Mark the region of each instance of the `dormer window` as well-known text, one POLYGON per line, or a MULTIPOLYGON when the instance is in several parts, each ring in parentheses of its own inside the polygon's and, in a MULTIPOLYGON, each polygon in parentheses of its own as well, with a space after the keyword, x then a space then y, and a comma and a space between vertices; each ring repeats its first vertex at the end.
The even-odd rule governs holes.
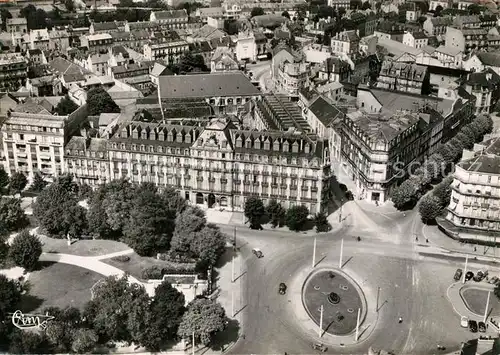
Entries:
POLYGON ((261 149, 261 143, 259 139, 258 139, 256 140, 255 140, 254 144, 256 149, 261 149))
POLYGON ((270 148, 270 143, 267 139, 264 143, 264 148, 265 150, 269 150, 270 148))
POLYGON ((279 151, 279 142, 276 140, 273 144, 273 150, 275 151, 279 151))
POLYGON ((140 151, 145 151, 145 146, 143 145, 140 146, 140 151))
POLYGON ((289 143, 285 141, 285 143, 283 145, 283 150, 284 152, 288 152, 289 150, 289 143))
POLYGON ((248 148, 248 149, 252 147, 252 143, 250 139, 247 139, 246 142, 246 148, 248 148))
POLYGON ((121 149, 124 150, 126 149, 126 146, 123 142, 121 145, 121 149))
POLYGON ((178 143, 182 143, 183 141, 183 137, 182 133, 178 133, 176 139, 176 140, 178 143))
POLYGON ((236 146, 237 148, 241 148, 242 146, 242 141, 241 137, 238 137, 236 141, 236 146))

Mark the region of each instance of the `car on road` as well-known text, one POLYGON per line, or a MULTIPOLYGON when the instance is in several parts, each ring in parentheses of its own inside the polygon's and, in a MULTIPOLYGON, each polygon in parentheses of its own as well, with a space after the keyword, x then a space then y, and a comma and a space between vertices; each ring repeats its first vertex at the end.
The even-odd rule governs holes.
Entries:
POLYGON ((469 330, 474 333, 476 333, 478 330, 478 326, 477 322, 473 320, 469 320, 469 330))
POLYGON ((261 250, 257 248, 253 248, 255 249, 252 249, 252 253, 258 258, 262 258, 263 256, 263 254, 261 250))
POLYGON ((485 323, 481 321, 481 322, 478 323, 478 328, 479 332, 486 332, 486 325, 485 323))
POLYGON ((279 286, 279 294, 284 295, 286 293, 287 287, 285 283, 280 283, 279 286))
POLYGON ((480 282, 484 278, 484 274, 483 271, 479 270, 473 278, 474 281, 476 282, 480 282))
POLYGON ((462 316, 460 322, 461 327, 466 328, 468 327, 468 317, 464 316, 462 316))
POLYGON ((493 277, 489 279, 488 283, 493 284, 494 284, 499 280, 497 276, 493 276, 493 277))
POLYGON ((459 281, 461 278, 463 273, 462 269, 458 268, 455 273, 454 278, 455 281, 459 281))
POLYGON ((470 280, 474 277, 474 273, 470 271, 468 271, 465 276, 465 281, 469 281, 470 280))

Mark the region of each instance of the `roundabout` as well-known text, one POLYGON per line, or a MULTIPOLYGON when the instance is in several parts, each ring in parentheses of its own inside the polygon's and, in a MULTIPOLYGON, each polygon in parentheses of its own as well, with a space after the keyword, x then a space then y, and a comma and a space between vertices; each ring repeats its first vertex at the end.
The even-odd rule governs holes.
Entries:
POLYGON ((366 314, 366 302, 363 292, 356 282, 345 273, 339 270, 333 269, 325 269, 315 271, 308 276, 304 283, 302 291, 302 301, 308 315, 319 327, 321 323, 322 330, 326 333, 337 336, 345 336, 351 334, 355 331, 358 324, 358 312, 359 310, 360 326, 366 314))

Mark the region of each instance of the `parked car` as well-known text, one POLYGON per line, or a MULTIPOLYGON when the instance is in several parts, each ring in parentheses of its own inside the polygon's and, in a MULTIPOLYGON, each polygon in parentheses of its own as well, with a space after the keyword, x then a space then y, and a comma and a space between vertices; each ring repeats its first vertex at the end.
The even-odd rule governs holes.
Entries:
POLYGON ((500 278, 499 278, 495 281, 494 285, 496 286, 500 286, 500 278))
POLYGON ((488 283, 493 284, 495 284, 497 282, 498 278, 497 276, 493 276, 493 277, 489 279, 488 283))
POLYGON ((473 278, 474 281, 479 282, 483 279, 484 275, 485 274, 481 271, 480 272, 479 270, 473 278))
POLYGON ((455 273, 454 278, 455 281, 459 281, 461 278, 463 273, 462 269, 458 268, 455 273))
POLYGON ((263 256, 263 254, 261 250, 257 248, 253 248, 255 249, 252 249, 252 253, 258 258, 262 258, 263 256))
POLYGON ((486 332, 486 324, 483 322, 479 322, 478 324, 478 328, 479 332, 486 332))
POLYGON ((469 320, 469 330, 474 333, 476 333, 478 330, 478 326, 477 322, 473 320, 469 320))
POLYGON ((326 352, 328 348, 324 345, 319 343, 314 343, 312 347, 313 347, 314 350, 319 350, 321 352, 326 352))
POLYGON ((470 271, 468 271, 465 276, 465 280, 467 281, 471 280, 474 276, 474 273, 470 271))
POLYGON ((284 295, 286 293, 287 287, 285 283, 280 283, 279 286, 279 294, 284 295))
POLYGON ((461 327, 466 328, 468 327, 468 317, 464 316, 462 316, 460 322, 461 327))

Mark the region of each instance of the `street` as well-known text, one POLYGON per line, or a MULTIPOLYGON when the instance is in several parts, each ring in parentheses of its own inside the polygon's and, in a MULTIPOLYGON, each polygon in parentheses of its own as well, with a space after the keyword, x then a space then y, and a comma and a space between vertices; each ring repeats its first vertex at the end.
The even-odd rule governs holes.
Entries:
MULTIPOLYGON (((379 294, 379 310, 376 324, 363 324, 362 329, 367 327, 363 342, 350 346, 342 346, 322 340, 328 347, 328 353, 366 353, 369 347, 391 351, 400 354, 433 354, 438 343, 451 351, 459 349, 460 343, 472 337, 468 330, 460 328, 458 316, 446 296, 446 290, 451 283, 455 269, 463 264, 460 257, 452 258, 430 253, 433 249, 417 245, 414 240, 416 235, 424 240, 416 212, 404 215, 400 213, 386 214, 360 210, 352 213, 343 228, 335 232, 317 235, 317 253, 318 267, 330 266, 338 268, 341 239, 344 238, 343 268, 364 290, 370 312, 374 309, 373 295, 379 294), (399 316, 405 320, 398 324, 399 316)), ((256 231, 240 227, 237 231, 237 241, 244 264, 241 278, 243 287, 241 304, 236 309, 242 308, 242 323, 240 332, 244 335, 229 352, 236 354, 293 353, 297 354, 312 353, 312 343, 318 342, 317 331, 297 319, 289 297, 278 295, 277 288, 280 282, 291 284, 296 274, 307 269, 312 270, 313 237, 301 234, 272 231, 256 231), (250 251, 257 247, 263 251, 264 257, 258 260, 250 251)), ((233 227, 221 226, 224 231, 232 235, 233 227)))

